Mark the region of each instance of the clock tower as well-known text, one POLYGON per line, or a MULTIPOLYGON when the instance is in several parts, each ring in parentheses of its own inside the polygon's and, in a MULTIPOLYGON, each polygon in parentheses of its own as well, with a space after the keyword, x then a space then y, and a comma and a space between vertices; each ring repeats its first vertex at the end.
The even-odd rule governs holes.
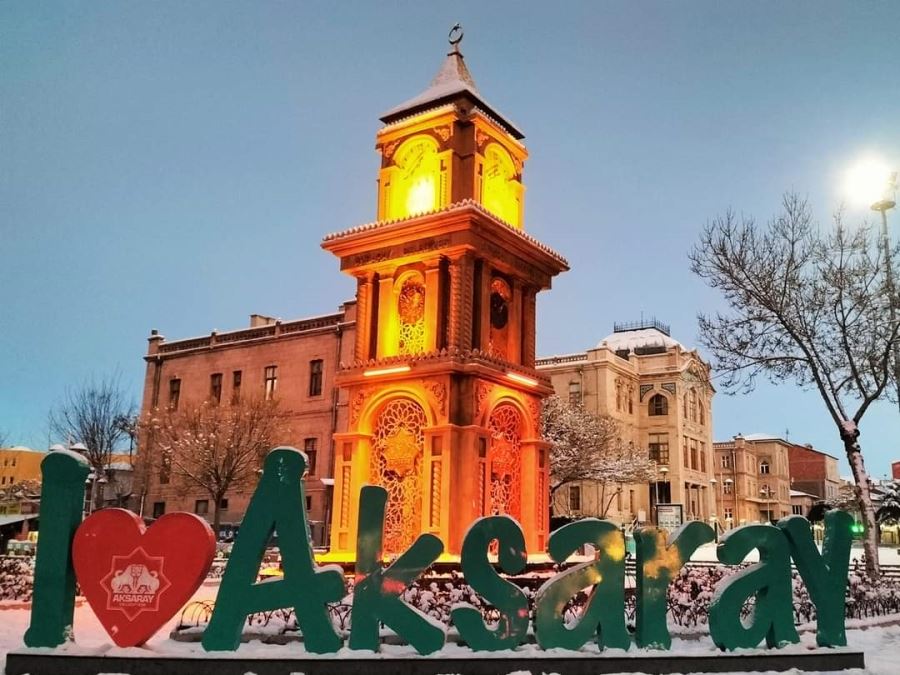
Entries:
POLYGON ((383 552, 388 556, 402 551, 423 531, 441 537, 447 556, 458 556, 465 531, 478 516, 507 513, 521 522, 531 554, 545 551, 548 527, 549 455, 539 429, 541 399, 553 392, 546 377, 535 370, 535 300, 537 292, 550 288, 552 277, 568 268, 565 259, 524 232, 522 171, 527 155, 521 131, 483 99, 458 48, 463 34, 457 25, 450 33, 451 51, 426 91, 385 113, 375 142, 381 158, 378 186, 377 221, 327 236, 321 245, 340 259, 341 270, 356 277, 358 315, 354 362, 342 365, 337 382, 349 392, 349 429, 335 435, 334 499, 331 528, 332 558, 350 560, 355 555, 358 496, 363 484, 381 484, 388 492, 383 552))

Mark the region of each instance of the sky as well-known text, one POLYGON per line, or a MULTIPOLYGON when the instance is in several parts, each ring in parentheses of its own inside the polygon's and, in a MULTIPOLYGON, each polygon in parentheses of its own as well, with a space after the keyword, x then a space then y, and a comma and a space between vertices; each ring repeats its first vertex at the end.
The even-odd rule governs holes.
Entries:
MULTIPOLYGON (((575 352, 590 348, 611 332, 613 323, 654 316, 671 325, 673 337, 689 347, 698 346, 696 314, 723 308, 720 297, 690 273, 686 255, 705 223, 729 208, 764 221, 775 215, 785 190, 806 195, 823 225, 847 197, 842 185, 849 166, 871 154, 900 169, 899 2, 452 2, 1 2, 0 7, 0 425, 10 444, 48 447, 47 414, 69 388, 114 373, 139 404, 150 329, 174 339, 245 327, 251 312, 291 319, 334 311, 355 287, 318 243, 325 234, 375 220, 378 159, 373 146, 381 113, 425 89, 447 52, 446 31, 458 21, 466 31, 461 50, 482 95, 523 130, 530 157, 525 170, 525 230, 567 257, 572 267, 538 301, 538 355, 575 352)), ((713 403, 714 439, 764 431, 841 456, 839 437, 816 393, 785 383, 738 396, 718 392, 713 403)), ((865 414, 860 440, 872 475, 883 476, 900 453, 900 413, 886 401, 865 414)), ((860 223, 872 213, 848 203, 846 217, 860 223)), ((892 212, 895 237, 900 214, 892 212)))

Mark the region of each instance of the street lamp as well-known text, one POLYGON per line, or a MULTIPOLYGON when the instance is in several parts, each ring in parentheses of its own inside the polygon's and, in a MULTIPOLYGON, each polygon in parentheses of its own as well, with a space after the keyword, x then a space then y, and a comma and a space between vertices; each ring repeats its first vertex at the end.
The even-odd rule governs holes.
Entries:
MULTIPOLYGON (((737 499, 733 492, 731 486, 735 483, 731 477, 724 480, 724 491, 732 495, 733 504, 732 517, 725 519, 727 525, 730 527, 733 523, 734 516, 737 511, 737 499)), ((725 498, 723 493, 723 511, 725 498)))
POLYGON ((669 493, 667 476, 670 469, 666 466, 662 466, 660 469, 660 473, 662 474, 663 478, 665 484, 664 495, 663 495, 667 502, 671 502, 671 496, 669 493))
MULTIPOLYGON (((884 266, 885 286, 888 294, 890 323, 892 328, 896 325, 895 289, 892 265, 890 239, 888 229, 886 212, 896 207, 895 195, 897 188, 897 172, 891 172, 884 184, 884 191, 880 199, 871 204, 871 209, 880 213, 882 223, 881 234, 884 259, 884 266)), ((895 384, 900 394, 900 341, 895 339, 893 343, 893 365, 895 384)), ((900 404, 900 396, 898 396, 898 404, 900 404)))
POLYGON ((717 489, 717 479, 713 477, 709 479, 710 487, 713 493, 714 499, 714 507, 715 511, 712 515, 711 520, 717 523, 717 515, 719 511, 719 497, 717 489))
MULTIPOLYGON (((896 325, 895 286, 892 265, 890 240, 887 223, 887 211, 896 207, 897 171, 891 171, 887 165, 881 161, 873 158, 867 158, 853 166, 846 176, 846 189, 849 197, 881 214, 881 245, 884 256, 884 282, 889 302, 889 318, 892 327, 896 325)), ((895 385, 900 391, 900 344, 895 339, 892 351, 895 385)))
POLYGON ((766 510, 766 514, 767 520, 770 524, 772 520, 772 514, 770 506, 770 501, 772 494, 772 490, 768 485, 764 485, 760 490, 760 493, 765 496, 766 510))

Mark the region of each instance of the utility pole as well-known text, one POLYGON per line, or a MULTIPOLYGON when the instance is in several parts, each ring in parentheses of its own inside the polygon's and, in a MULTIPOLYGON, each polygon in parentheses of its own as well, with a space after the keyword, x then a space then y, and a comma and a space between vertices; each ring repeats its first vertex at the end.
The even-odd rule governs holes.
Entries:
MULTIPOLYGON (((884 278, 885 288, 887 292, 889 317, 892 330, 896 325, 897 320, 896 311, 897 298, 894 281, 891 251, 891 247, 886 214, 888 210, 892 209, 897 205, 894 197, 897 187, 897 173, 893 172, 890 176, 887 183, 883 198, 870 206, 872 210, 880 212, 881 216, 881 235, 884 260, 884 278)), ((900 405, 900 336, 895 335, 892 347, 893 357, 894 384, 898 391, 898 405, 900 405)))

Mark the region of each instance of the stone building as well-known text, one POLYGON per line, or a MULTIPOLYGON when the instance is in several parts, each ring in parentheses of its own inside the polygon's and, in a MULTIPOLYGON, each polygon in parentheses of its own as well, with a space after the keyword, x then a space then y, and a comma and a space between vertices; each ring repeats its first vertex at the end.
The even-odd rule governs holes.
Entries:
MULTIPOLYGON (((355 341, 356 304, 352 301, 343 304, 336 313, 288 322, 253 314, 250 328, 186 339, 170 341, 154 330, 149 338, 142 406, 142 417, 157 408, 178 407, 209 400, 224 405, 242 396, 278 397, 280 411, 287 418, 286 431, 280 444, 304 449, 311 461, 306 483, 307 506, 315 543, 326 543, 333 456, 333 433, 346 427, 347 406, 334 382, 338 363, 351 360, 355 341)), ((213 509, 208 494, 161 469, 151 438, 144 436, 134 491, 139 493, 139 509, 146 518, 156 518, 170 511, 190 511, 212 520, 213 509)), ((240 523, 255 485, 236 486, 222 501, 222 523, 240 523)))
POLYGON ((730 441, 713 443, 715 461, 714 465, 716 498, 726 529, 747 523, 772 521, 791 515, 790 449, 795 446, 789 442, 779 438, 763 434, 755 434, 744 436, 739 434, 730 441))
POLYGON ((812 495, 823 501, 836 497, 841 483, 839 473, 838 458, 817 450, 809 444, 803 445, 791 444, 789 448, 789 472, 791 489, 797 491, 812 495))
MULTIPOLYGON (((540 358, 537 362, 538 370, 550 378, 556 394, 597 414, 608 414, 619 421, 626 439, 647 450, 658 466, 658 479, 647 485, 627 485, 613 502, 607 517, 626 524, 657 521, 656 503, 679 506, 684 520, 712 520, 717 514, 710 487, 713 477, 711 408, 714 391, 709 378, 709 367, 695 350, 689 350, 670 336, 669 326, 653 320, 630 324, 616 324, 613 333, 585 352, 540 358)), ((595 484, 582 482, 560 490, 557 499, 568 502, 554 504, 555 512, 570 511, 572 499, 577 500, 580 506, 576 511, 585 516, 598 516, 598 490, 595 484)))

